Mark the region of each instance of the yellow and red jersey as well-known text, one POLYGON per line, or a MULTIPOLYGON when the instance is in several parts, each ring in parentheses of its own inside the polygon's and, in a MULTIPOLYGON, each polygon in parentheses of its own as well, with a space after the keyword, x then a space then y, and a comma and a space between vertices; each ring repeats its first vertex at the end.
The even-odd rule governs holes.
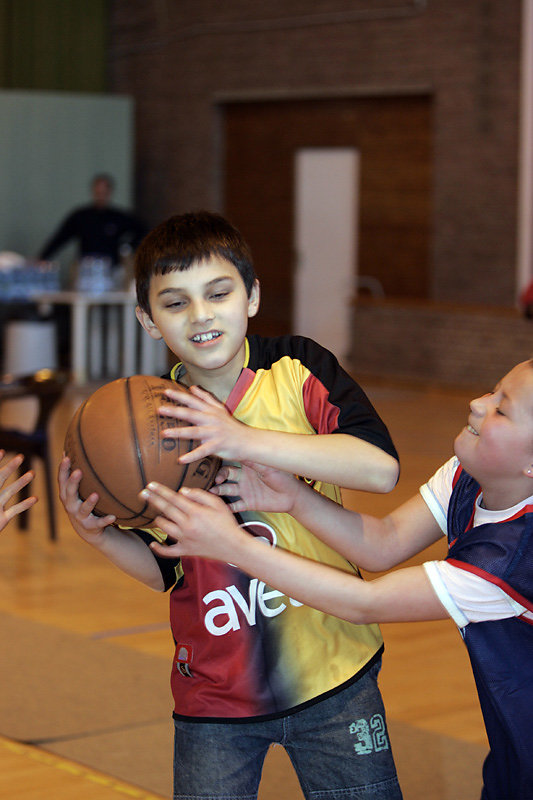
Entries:
MULTIPOLYGON (((303 605, 230 565, 199 558, 183 558, 180 563, 159 560, 168 589, 172 585, 170 600, 171 625, 176 647, 171 680, 176 716, 208 721, 270 718, 291 712, 342 688, 362 674, 381 654, 383 644, 378 625, 354 625, 303 605)), ((397 458, 389 433, 361 388, 340 366, 332 354, 308 338, 289 336, 269 339, 251 335, 247 340, 245 366, 225 405, 237 419, 250 426, 306 435, 344 433, 364 439, 397 458)), ((237 516, 241 525, 252 535, 263 537, 268 543, 357 575, 359 570, 286 514, 248 512, 237 516)), ((314 489, 341 503, 339 487, 315 481, 314 489)), ((175 381, 180 379, 179 363, 170 372, 175 381)), ((313 465, 302 479, 313 479, 313 465)))

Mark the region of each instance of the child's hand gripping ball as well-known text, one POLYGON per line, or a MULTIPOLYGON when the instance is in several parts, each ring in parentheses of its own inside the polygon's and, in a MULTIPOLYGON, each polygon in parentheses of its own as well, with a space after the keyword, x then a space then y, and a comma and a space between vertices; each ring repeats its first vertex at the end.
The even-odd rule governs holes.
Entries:
POLYGON ((166 388, 188 390, 169 380, 152 376, 136 375, 113 381, 99 388, 79 408, 70 423, 65 440, 65 453, 70 458, 72 470, 79 468, 83 474, 79 489, 80 497, 85 500, 94 491, 100 496, 94 513, 104 516, 110 514, 115 515, 117 524, 133 527, 148 527, 156 514, 137 495, 151 481, 157 481, 176 491, 182 486, 210 489, 221 463, 219 458, 211 456, 189 464, 179 464, 177 458, 197 446, 193 440, 179 440, 163 437, 162 432, 173 424, 188 424, 159 417, 158 408, 172 402, 164 393, 166 388))

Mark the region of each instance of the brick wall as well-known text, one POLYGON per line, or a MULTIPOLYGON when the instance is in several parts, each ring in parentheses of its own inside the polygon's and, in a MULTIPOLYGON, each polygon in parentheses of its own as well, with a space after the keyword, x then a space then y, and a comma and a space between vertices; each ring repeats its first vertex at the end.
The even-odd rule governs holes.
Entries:
POLYGON ((480 387, 487 391, 514 365, 533 356, 533 320, 524 319, 513 309, 487 309, 482 307, 452 306, 447 304, 399 303, 369 299, 358 301, 353 308, 353 341, 350 364, 355 374, 427 384, 480 387))
POLYGON ((220 194, 221 100, 378 95, 421 91, 432 95, 433 105, 433 198, 430 297, 439 301, 513 306, 515 295, 515 264, 521 0, 382 0, 271 0, 266 4, 241 0, 165 0, 111 0, 110 81, 114 90, 131 94, 136 99, 138 209, 152 224, 170 214, 201 206, 224 207, 220 194))

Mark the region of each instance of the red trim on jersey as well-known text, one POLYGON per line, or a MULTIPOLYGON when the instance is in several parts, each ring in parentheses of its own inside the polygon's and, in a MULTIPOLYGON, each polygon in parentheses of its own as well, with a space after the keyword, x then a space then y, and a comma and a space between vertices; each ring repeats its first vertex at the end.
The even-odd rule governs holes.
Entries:
MULTIPOLYGON (((455 487, 463 471, 463 468, 461 464, 459 464, 456 469, 452 481, 452 492, 455 487)), ((449 550, 456 542, 458 537, 455 537, 455 539, 449 542, 448 544, 449 550)), ((473 516, 471 517, 470 525, 472 524, 473 516)))
POLYGON ((476 575, 499 587, 510 597, 533 613, 533 603, 514 590, 510 585, 503 580, 476 566, 453 558, 448 558, 445 562, 476 575))
POLYGON ((302 393, 305 411, 308 419, 315 429, 318 434, 328 434, 338 429, 338 420, 340 412, 339 408, 331 403, 328 398, 329 393, 327 388, 312 374, 306 378, 302 388, 302 393))
POLYGON ((253 382, 256 374, 253 370, 245 367, 242 370, 236 383, 227 399, 225 404, 227 409, 233 414, 235 410, 253 382))
POLYGON ((524 514, 533 512, 533 505, 528 505, 523 507, 512 516, 503 521, 510 521, 518 518, 524 515, 524 514))
MULTIPOLYGON (((515 514, 503 520, 499 520, 502 522, 506 522, 514 520, 519 518, 527 513, 533 512, 533 505, 529 504, 520 508, 515 514)), ((478 498, 482 493, 481 488, 476 495, 474 505, 474 509, 471 516, 470 520, 465 530, 466 531, 471 530, 473 527, 476 505, 478 498)), ((449 543, 449 550, 456 543, 458 536, 454 540, 449 543)))
POLYGON ((466 531, 472 530, 474 521, 476 506, 477 501, 482 492, 481 493, 481 488, 476 495, 474 502, 474 504, 471 516, 465 530, 466 531))
POLYGON ((460 476, 463 471, 463 467, 459 464, 454 474, 452 482, 452 489, 456 487, 455 486, 460 476))

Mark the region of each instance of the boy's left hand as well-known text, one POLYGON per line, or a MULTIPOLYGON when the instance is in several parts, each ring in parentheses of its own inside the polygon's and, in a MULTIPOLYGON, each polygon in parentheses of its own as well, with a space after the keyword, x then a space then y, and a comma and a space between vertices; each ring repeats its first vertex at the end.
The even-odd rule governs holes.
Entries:
POLYGON ((232 497, 238 498, 227 502, 228 507, 234 512, 239 512, 249 510, 291 513, 298 493, 302 487, 302 483, 294 476, 282 471, 252 462, 244 462, 239 465, 225 465, 219 471, 215 479, 215 485, 208 491, 219 496, 232 497))
POLYGON ((189 426, 175 426, 164 430, 164 435, 169 438, 178 439, 193 439, 201 441, 198 446, 179 458, 180 463, 186 464, 211 455, 230 460, 240 460, 245 457, 246 438, 250 435, 250 428, 233 417, 222 403, 211 394, 197 386, 192 386, 187 394, 180 391, 167 390, 165 394, 181 405, 171 405, 159 407, 160 416, 177 419, 187 422, 189 426))
POLYGON ((236 522, 232 513, 222 499, 204 490, 184 488, 177 492, 153 481, 139 494, 159 513, 153 524, 166 534, 171 544, 160 544, 154 541, 150 546, 154 553, 162 557, 175 558, 183 556, 199 556, 224 561, 231 561, 231 550, 245 534, 236 522))

